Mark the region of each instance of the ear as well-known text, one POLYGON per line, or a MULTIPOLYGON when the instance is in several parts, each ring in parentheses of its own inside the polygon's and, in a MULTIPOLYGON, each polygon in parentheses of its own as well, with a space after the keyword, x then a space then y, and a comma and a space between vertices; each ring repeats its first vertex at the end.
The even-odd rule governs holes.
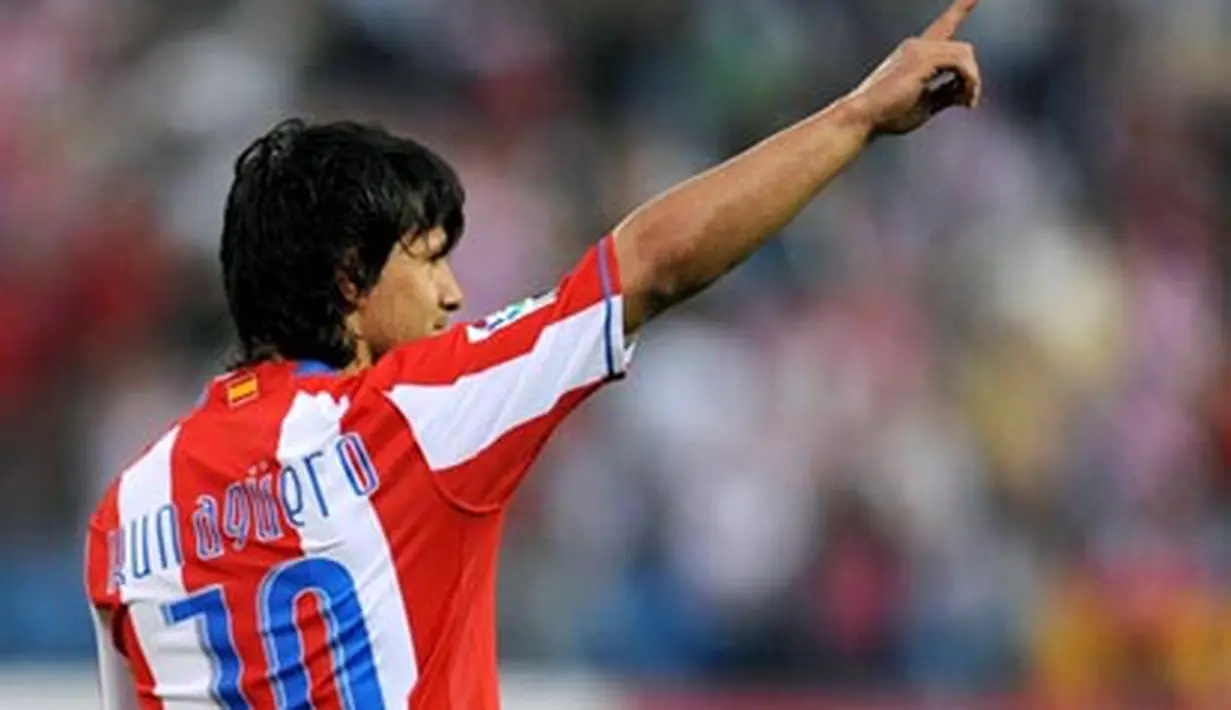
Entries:
POLYGON ((349 249, 341 256, 341 260, 335 269, 335 283, 339 293, 352 311, 362 308, 366 299, 364 291, 356 284, 352 275, 361 273, 361 265, 358 253, 353 249, 349 249))
POLYGON ((336 276, 336 285, 339 293, 347 305, 343 322, 343 326, 349 338, 357 343, 363 341, 363 315, 368 299, 366 294, 359 289, 345 273, 339 271, 336 276))

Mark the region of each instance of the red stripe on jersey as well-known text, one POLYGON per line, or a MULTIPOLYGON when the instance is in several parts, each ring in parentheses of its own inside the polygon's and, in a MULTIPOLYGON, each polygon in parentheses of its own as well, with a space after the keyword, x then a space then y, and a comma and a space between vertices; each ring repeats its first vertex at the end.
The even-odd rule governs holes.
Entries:
MULTIPOLYGON (((341 421, 341 431, 358 433, 367 444, 376 471, 395 475, 396 479, 380 486, 370 499, 387 541, 397 569, 404 607, 415 637, 417 647, 425 647, 421 633, 432 634, 435 630, 426 622, 434 619, 424 614, 416 620, 416 615, 426 611, 425 607, 412 605, 407 590, 416 588, 409 585, 406 560, 420 558, 430 543, 422 534, 428 527, 425 523, 442 510, 444 501, 422 494, 431 492, 426 465, 401 417, 389 402, 376 391, 374 396, 358 400, 341 421)), ((456 548, 445 554, 457 553, 456 548)), ((442 587, 446 580, 438 580, 442 587)))
POLYGON ((458 325, 441 335, 400 346, 381 359, 371 371, 372 385, 384 389, 396 384, 430 385, 451 383, 465 375, 485 370, 530 352, 544 329, 603 301, 605 297, 618 295, 619 281, 611 238, 607 238, 591 249, 555 289, 555 300, 512 321, 506 326, 489 333, 480 340, 468 336, 468 329, 478 324, 458 325), (601 260, 605 260, 608 273, 604 278, 601 260), (604 281, 612 289, 612 293, 604 294, 604 281))
MULTIPOLYGON (((342 708, 342 701, 335 682, 333 670, 335 666, 328 635, 328 629, 321 611, 319 600, 315 595, 305 594, 296 601, 296 613, 305 651, 305 666, 308 672, 312 704, 313 708, 342 708)), ((338 668, 342 665, 339 658, 338 668)))
POLYGON ((498 549, 500 517, 492 516, 477 517, 461 512, 442 497, 409 429, 395 409, 383 396, 359 399, 344 421, 344 430, 359 433, 368 444, 376 470, 382 473, 382 484, 370 499, 392 552, 405 613, 413 631, 419 677, 411 695, 410 708, 498 708, 497 668, 495 651, 494 590, 495 553, 498 549), (490 550, 488 559, 480 552, 490 550))
POLYGON ((119 649, 127 658, 129 667, 133 675, 135 689, 141 710, 162 710, 163 704, 155 692, 156 682, 151 668, 146 658, 131 618, 126 611, 121 610, 110 619, 119 649))
POLYGON ((431 473, 409 429, 387 398, 359 399, 343 421, 343 430, 359 433, 369 445, 377 471, 386 477, 371 500, 394 557, 404 610, 414 632, 419 678, 412 694, 411 707, 498 707, 495 606, 496 568, 503 516, 479 514, 501 510, 497 504, 483 508, 458 500, 447 482, 471 475, 475 491, 492 485, 493 498, 506 499, 526 472, 550 431, 577 405, 602 385, 601 381, 566 393, 548 413, 510 430, 478 458, 444 473, 431 473))
POLYGON ((552 433, 574 409, 605 383, 601 381, 566 392, 548 412, 508 430, 489 446, 471 459, 454 467, 436 471, 432 478, 446 497, 456 505, 469 512, 483 514, 500 509, 512 496, 536 459, 552 433))
MULTIPOLYGON (((232 632, 243 667, 240 684, 244 696, 253 707, 274 707, 277 701, 269 680, 270 670, 259 620, 259 588, 266 574, 277 565, 302 556, 299 535, 278 513, 277 521, 283 535, 274 541, 257 541, 255 500, 236 492, 235 499, 248 505, 248 529, 243 546, 223 533, 223 555, 203 560, 198 554, 198 541, 191 520, 204 495, 213 498, 220 527, 226 524, 228 486, 245 486, 250 480, 273 476, 275 496, 280 465, 277 459, 282 424, 295 395, 293 387, 276 387, 262 382, 263 397, 240 408, 208 407, 183 422, 172 458, 172 501, 180 512, 185 552, 182 583, 189 594, 212 585, 221 585, 232 622, 232 632)), ((260 376, 281 379, 287 375, 279 369, 262 367, 260 376)))
POLYGON ((121 601, 116 575, 122 568, 124 545, 120 537, 118 495, 120 477, 116 477, 106 490, 97 510, 90 518, 86 532, 85 573, 87 597, 94 606, 106 610, 112 610, 118 607, 121 601))

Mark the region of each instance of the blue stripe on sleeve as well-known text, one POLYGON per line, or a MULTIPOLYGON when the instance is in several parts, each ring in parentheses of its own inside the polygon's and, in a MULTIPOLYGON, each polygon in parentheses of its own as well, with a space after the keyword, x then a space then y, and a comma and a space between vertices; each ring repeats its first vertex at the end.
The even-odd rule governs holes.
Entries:
POLYGON ((606 237, 598 244, 598 262, 601 284, 605 305, 604 334, 605 354, 608 379, 616 376, 614 345, 612 332, 614 313, 613 300, 614 296, 607 256, 608 246, 607 241, 611 237, 606 237))

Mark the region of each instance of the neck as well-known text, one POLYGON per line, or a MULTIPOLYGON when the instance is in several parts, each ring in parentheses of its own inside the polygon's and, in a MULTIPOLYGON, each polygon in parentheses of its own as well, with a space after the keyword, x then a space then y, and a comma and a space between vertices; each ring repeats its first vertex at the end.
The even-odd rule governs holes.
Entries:
POLYGON ((356 374, 370 367, 375 361, 371 350, 365 342, 356 344, 355 357, 344 367, 337 369, 325 364, 310 360, 293 360, 275 352, 258 357, 254 357, 233 363, 230 368, 239 369, 259 366, 264 363, 284 363, 291 362, 311 366, 316 370, 332 372, 343 375, 351 375, 356 374))
POLYGON ((356 374, 370 367, 374 362, 375 358, 369 344, 365 341, 359 340, 355 346, 355 356, 349 365, 342 369, 342 374, 347 375, 351 375, 356 374))

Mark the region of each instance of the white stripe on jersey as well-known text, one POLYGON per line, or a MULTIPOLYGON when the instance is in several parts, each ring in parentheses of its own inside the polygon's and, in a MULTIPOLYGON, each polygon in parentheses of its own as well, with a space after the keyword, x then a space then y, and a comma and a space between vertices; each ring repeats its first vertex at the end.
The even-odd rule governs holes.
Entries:
MULTIPOLYGON (((156 526, 160 523, 158 511, 172 504, 171 457, 179 431, 177 426, 155 444, 140 460, 121 475, 118 498, 120 529, 124 531, 124 553, 127 575, 121 593, 156 685, 155 692, 162 699, 165 710, 213 707, 208 701, 213 670, 207 656, 202 650, 203 639, 195 623, 168 625, 163 615, 162 604, 186 597, 181 564, 160 565, 162 553, 158 548, 156 526), (134 539, 132 531, 148 524, 149 536, 144 536, 143 564, 133 559, 143 544, 141 538, 134 539), (138 580, 131 572, 137 566, 149 569, 149 575, 138 580)), ((178 535, 178 519, 173 523, 178 535)), ((171 549, 165 549, 167 555, 175 554, 171 549)))
MULTIPOLYGON (((378 516, 368 497, 355 495, 337 456, 327 455, 315 459, 314 469, 330 507, 327 518, 317 506, 307 505, 302 515, 303 525, 298 531, 304 556, 328 558, 342 564, 354 578, 386 708, 404 707, 418 676, 414 646, 394 560, 378 516)), ((340 437, 340 423, 349 405, 345 398, 339 403, 326 393, 314 395, 299 392, 283 422, 277 457, 285 465, 301 466, 303 457, 318 451, 332 452, 340 437)))
POLYGON ((604 300, 544 328, 529 352, 444 385, 398 384, 386 395, 406 418, 429 466, 434 470, 447 470, 474 458, 513 428, 547 414, 566 393, 601 381, 611 374, 623 373, 632 350, 623 346, 622 297, 604 300))

